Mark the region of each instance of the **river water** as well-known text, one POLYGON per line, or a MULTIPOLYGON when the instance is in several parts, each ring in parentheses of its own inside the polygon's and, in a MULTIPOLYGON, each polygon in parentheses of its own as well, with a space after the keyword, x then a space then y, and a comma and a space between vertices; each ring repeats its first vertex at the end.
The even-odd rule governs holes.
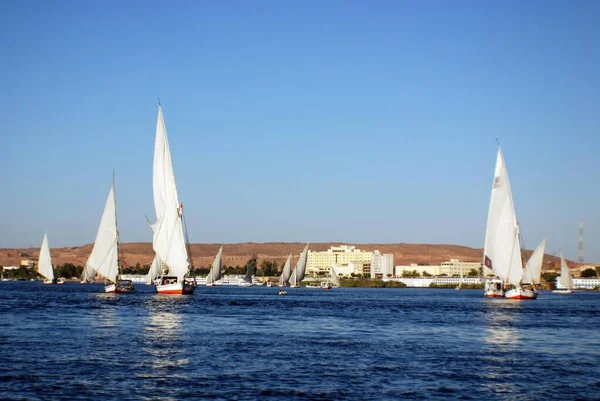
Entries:
POLYGON ((103 294, 103 285, 43 285, 38 282, 0 282, 0 400, 175 400, 205 398, 228 400, 321 400, 484 399, 531 400, 600 399, 600 293, 587 292, 563 295, 542 292, 537 301, 512 301, 483 298, 481 290, 410 289, 288 289, 288 295, 278 296, 276 288, 199 287, 193 296, 162 296, 152 293, 152 288, 138 283, 136 294, 103 294))

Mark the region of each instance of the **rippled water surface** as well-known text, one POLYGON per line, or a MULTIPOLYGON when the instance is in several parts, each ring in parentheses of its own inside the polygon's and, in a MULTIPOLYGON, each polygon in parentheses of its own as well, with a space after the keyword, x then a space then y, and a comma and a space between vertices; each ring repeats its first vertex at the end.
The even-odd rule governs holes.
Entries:
POLYGON ((278 297, 276 288, 199 287, 193 296, 158 296, 149 287, 138 285, 136 294, 112 295, 102 293, 103 285, 43 285, 38 282, 1 282, 0 287, 0 399, 66 400, 145 399, 177 400, 203 397, 228 400, 278 399, 367 400, 404 399, 508 399, 529 400, 600 399, 600 293, 578 293, 568 296, 543 292, 537 301, 487 300, 479 290, 382 289, 288 289, 288 295, 278 297))

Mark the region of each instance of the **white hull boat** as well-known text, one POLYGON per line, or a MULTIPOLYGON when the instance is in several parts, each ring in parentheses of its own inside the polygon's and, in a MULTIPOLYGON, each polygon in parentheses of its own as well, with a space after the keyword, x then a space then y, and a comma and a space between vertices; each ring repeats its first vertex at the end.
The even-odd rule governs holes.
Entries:
POLYGON ((558 294, 572 294, 573 292, 573 290, 563 289, 565 290, 554 290, 553 293, 558 294))
POLYGON ((195 280, 185 280, 182 282, 177 279, 177 277, 163 277, 162 279, 158 279, 156 285, 156 292, 160 294, 171 294, 188 295, 193 294, 196 288, 195 280))
POLYGON ((536 299, 538 294, 537 291, 520 287, 519 287, 505 291, 505 298, 508 299, 521 300, 532 299, 530 300, 536 299))
POLYGON ((494 279, 486 281, 485 286, 485 296, 489 298, 504 298, 504 284, 502 280, 497 279, 494 279))

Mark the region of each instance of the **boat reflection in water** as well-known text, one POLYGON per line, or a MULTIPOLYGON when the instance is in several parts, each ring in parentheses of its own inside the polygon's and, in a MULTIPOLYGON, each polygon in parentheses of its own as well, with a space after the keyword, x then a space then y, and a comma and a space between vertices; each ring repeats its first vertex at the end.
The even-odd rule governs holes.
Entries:
MULTIPOLYGON (((160 305, 151 305, 155 310, 151 309, 147 320, 147 324, 144 328, 142 334, 142 351, 150 355, 150 364, 147 375, 143 377, 152 377, 164 379, 174 374, 170 368, 176 367, 180 369, 185 365, 189 365, 189 356, 187 353, 188 348, 184 340, 183 331, 183 318, 181 312, 176 310, 170 311, 168 305, 177 303, 171 302, 160 302, 160 305)), ((174 300, 170 296, 168 300, 174 300)), ((174 304, 174 309, 178 309, 174 304)))
POLYGON ((481 373, 483 380, 482 386, 492 393, 508 395, 517 394, 522 390, 514 385, 515 381, 506 379, 510 376, 517 374, 526 367, 521 365, 521 360, 524 356, 521 352, 521 336, 519 331, 520 311, 523 305, 522 303, 510 303, 489 299, 486 303, 489 308, 484 318, 485 326, 483 341, 482 358, 486 361, 484 369, 481 373))

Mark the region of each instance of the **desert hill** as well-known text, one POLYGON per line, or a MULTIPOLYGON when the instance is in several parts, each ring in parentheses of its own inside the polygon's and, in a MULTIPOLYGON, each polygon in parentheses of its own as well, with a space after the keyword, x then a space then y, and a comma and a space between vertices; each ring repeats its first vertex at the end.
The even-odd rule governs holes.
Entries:
MULTIPOLYGON (((482 261, 482 249, 456 245, 420 244, 355 244, 332 242, 310 244, 310 250, 323 251, 330 247, 342 244, 353 245, 362 250, 372 250, 376 249, 384 253, 392 253, 394 257, 394 265, 407 265, 412 263, 425 264, 437 264, 452 259, 458 259, 462 261, 482 261)), ((223 244, 223 264, 230 266, 243 266, 253 254, 257 255, 259 264, 264 260, 274 260, 281 264, 290 252, 297 257, 305 245, 304 243, 286 243, 280 242, 258 243, 223 244)), ((127 266, 151 264, 154 255, 151 243, 124 243, 120 245, 121 260, 122 264, 127 266)), ((50 249, 54 266, 66 263, 72 263, 76 265, 84 265, 92 249, 92 243, 88 245, 50 249)), ((22 259, 38 260, 39 248, 29 248, 27 249, 0 249, 0 266, 19 265, 22 259)), ((194 266, 199 267, 210 265, 221 244, 191 244, 191 253, 194 266)), ((558 270, 559 263, 558 258, 545 254, 544 263, 544 269, 558 270)), ((531 255, 532 251, 525 249, 524 254, 525 260, 531 255)), ((577 264, 568 262, 571 267, 577 264)))

